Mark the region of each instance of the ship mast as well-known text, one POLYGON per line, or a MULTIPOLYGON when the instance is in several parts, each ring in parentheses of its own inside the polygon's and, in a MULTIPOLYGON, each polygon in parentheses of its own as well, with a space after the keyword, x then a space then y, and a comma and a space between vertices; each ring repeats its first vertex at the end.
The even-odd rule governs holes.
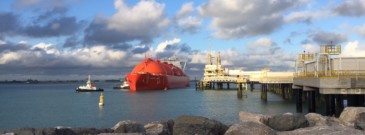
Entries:
POLYGON ((90 87, 91 85, 91 79, 90 75, 88 75, 87 86, 90 87))

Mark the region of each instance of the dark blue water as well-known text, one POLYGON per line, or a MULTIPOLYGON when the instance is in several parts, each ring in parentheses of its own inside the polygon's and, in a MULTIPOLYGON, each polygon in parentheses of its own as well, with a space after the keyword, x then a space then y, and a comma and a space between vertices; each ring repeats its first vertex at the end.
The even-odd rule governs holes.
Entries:
POLYGON ((73 89, 81 83, 54 84, 0 84, 0 129, 8 129, 24 127, 54 127, 58 126, 73 127, 84 127, 109 128, 113 126, 120 120, 133 120, 144 123, 160 120, 173 119, 180 115, 195 115, 202 116, 218 120, 228 124, 239 122, 238 112, 245 111, 267 114, 276 114, 295 111, 295 103, 291 101, 285 101, 278 95, 268 93, 268 102, 261 101, 259 89, 252 92, 248 92, 247 98, 238 99, 235 90, 216 90, 196 91, 194 87, 164 91, 155 91, 133 92, 117 90, 112 90, 112 86, 116 83, 98 82, 97 85, 105 89, 104 96, 104 100, 105 106, 101 108, 98 106, 100 93, 75 93, 73 89))

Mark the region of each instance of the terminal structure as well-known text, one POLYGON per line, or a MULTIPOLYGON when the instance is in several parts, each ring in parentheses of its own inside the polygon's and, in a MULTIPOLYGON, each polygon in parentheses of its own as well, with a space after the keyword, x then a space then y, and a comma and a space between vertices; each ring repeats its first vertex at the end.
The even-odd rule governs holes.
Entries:
POLYGON ((340 57, 337 55, 341 54, 341 45, 324 45, 320 47, 320 52, 314 54, 304 53, 300 54, 296 62, 296 71, 293 80, 293 89, 295 89, 297 94, 297 111, 302 113, 302 102, 303 92, 305 93, 304 97, 308 97, 308 112, 316 112, 316 100, 320 99, 315 96, 324 96, 327 115, 333 115, 342 111, 344 107, 344 98, 347 102, 347 106, 364 106, 365 82, 365 57, 340 57))
POLYGON ((225 71, 221 64, 221 57, 219 52, 218 57, 213 57, 211 53, 208 53, 208 60, 205 66, 204 71, 204 75, 203 79, 200 81, 198 86, 197 84, 197 88, 199 88, 203 90, 206 89, 223 89, 225 83, 226 84, 226 88, 229 89, 231 88, 230 84, 235 84, 237 89, 237 93, 238 97, 243 97, 241 96, 246 95, 244 91, 247 91, 247 76, 242 76, 236 75, 238 76, 232 76, 228 75, 223 71, 225 71), (215 58, 215 64, 213 64, 213 59, 215 58))
POLYGON ((204 69, 204 76, 201 80, 197 82, 196 88, 204 90, 207 89, 237 89, 238 98, 246 94, 249 85, 252 92, 254 88, 254 84, 260 84, 261 93, 261 97, 263 100, 267 100, 267 92, 271 91, 280 95, 285 99, 291 99, 294 95, 296 99, 296 106, 297 112, 303 112, 303 105, 305 102, 308 106, 308 112, 318 112, 316 109, 321 106, 325 106, 325 112, 319 112, 320 113, 328 115, 338 115, 343 110, 344 106, 365 106, 365 57, 340 57, 341 51, 341 45, 321 45, 319 53, 300 53, 295 63, 295 72, 272 72, 267 67, 259 71, 230 70, 222 66, 220 53, 215 57, 213 57, 211 53, 208 53, 208 59, 204 69), (232 88, 229 84, 235 84, 232 88), (215 58, 215 63, 213 63, 214 58, 215 58))
POLYGON ((199 81, 199 84, 197 84, 197 88, 203 89, 224 89, 224 84, 226 84, 225 88, 229 89, 233 88, 229 85, 233 83, 236 85, 237 93, 239 97, 246 94, 249 84, 252 91, 255 84, 262 84, 261 91, 262 89, 261 98, 267 101, 267 91, 271 88, 275 87, 283 89, 275 92, 282 94, 284 98, 289 98, 291 94, 290 95, 291 90, 290 90, 293 79, 293 72, 271 72, 269 68, 265 68, 260 71, 252 71, 234 70, 230 70, 222 66, 220 53, 215 57, 210 53, 208 53, 208 59, 204 69, 204 75, 203 79, 199 81), (213 62, 214 59, 215 58, 215 65, 213 62))

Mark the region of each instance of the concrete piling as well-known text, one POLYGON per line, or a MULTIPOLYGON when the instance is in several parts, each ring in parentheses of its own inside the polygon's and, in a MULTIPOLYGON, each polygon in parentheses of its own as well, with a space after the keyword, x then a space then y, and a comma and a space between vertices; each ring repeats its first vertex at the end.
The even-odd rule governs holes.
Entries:
POLYGON ((308 91, 308 110, 311 114, 311 112, 316 112, 316 108, 315 97, 315 91, 308 91))
POLYGON ((298 113, 302 113, 303 112, 302 109, 302 89, 298 89, 294 90, 296 91, 296 109, 298 113))
POLYGON ((335 112, 336 117, 339 117, 340 113, 343 111, 344 107, 343 100, 343 96, 339 94, 335 95, 336 100, 334 101, 336 101, 335 112))
POLYGON ((242 98, 243 97, 242 88, 242 84, 241 83, 237 83, 237 96, 238 98, 242 98))
POLYGON ((261 98, 262 100, 267 101, 267 94, 268 88, 268 84, 261 84, 261 98))

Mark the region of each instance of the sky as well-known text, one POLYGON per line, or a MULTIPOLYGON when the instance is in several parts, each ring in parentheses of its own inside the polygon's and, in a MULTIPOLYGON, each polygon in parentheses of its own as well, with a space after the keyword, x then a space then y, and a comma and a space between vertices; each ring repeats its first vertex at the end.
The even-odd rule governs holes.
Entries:
POLYGON ((306 52, 313 53, 318 52, 320 45, 333 44, 340 44, 342 48, 342 54, 335 57, 365 57, 365 0, 325 0, 321 1, 309 0, 200 0, 193 1, 173 0, 54 0, 0 0, 0 80, 23 80, 27 79, 50 80, 63 80, 84 79, 89 74, 93 75, 95 79, 117 79, 122 78, 133 69, 133 67, 144 59, 146 55, 155 58, 164 58, 175 56, 187 60, 186 74, 193 78, 201 78, 207 58, 207 53, 212 52, 214 56, 220 52, 222 59, 222 64, 227 68, 251 71, 269 68, 273 71, 294 71, 294 64, 298 53, 306 52))

